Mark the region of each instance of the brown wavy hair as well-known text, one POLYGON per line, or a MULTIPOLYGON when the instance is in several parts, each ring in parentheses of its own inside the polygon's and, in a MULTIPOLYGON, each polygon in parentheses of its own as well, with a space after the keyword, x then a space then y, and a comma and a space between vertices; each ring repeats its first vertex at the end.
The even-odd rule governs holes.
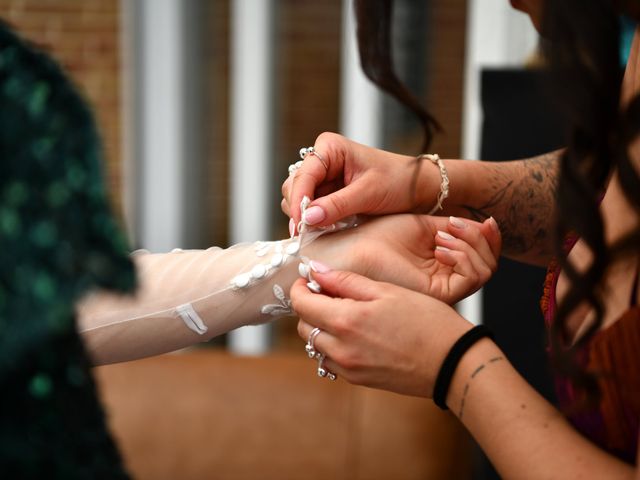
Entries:
MULTIPOLYGON (((612 261, 620 256, 637 254, 640 248, 640 230, 636 229, 610 248, 605 243, 602 217, 599 206, 612 172, 617 170, 624 195, 640 217, 640 179, 632 164, 628 153, 631 143, 637 139, 640 132, 640 95, 633 98, 629 104, 621 109, 620 15, 625 14, 636 20, 640 19, 640 2, 632 0, 545 0, 542 26, 543 48, 559 103, 564 109, 569 122, 568 145, 561 158, 557 192, 557 218, 555 248, 557 259, 570 280, 569 292, 559 306, 551 332, 551 350, 555 368, 584 391, 589 401, 595 401, 599 394, 596 376, 591 372, 585 372, 577 362, 576 355, 602 325, 605 309, 601 284, 605 271, 612 261), (595 320, 575 343, 569 346, 565 340, 568 316, 582 302, 590 304, 595 312, 595 320), (579 272, 567 259, 565 240, 571 235, 580 237, 592 252, 594 260, 585 271, 579 272)), ((416 113, 424 126, 426 148, 439 126, 435 120, 398 79, 394 72, 391 51, 391 24, 393 0, 353 0, 358 26, 358 41, 363 71, 371 81, 416 113)))
POLYGON ((640 230, 636 229, 612 246, 605 244, 603 221, 599 206, 612 172, 617 170, 624 196, 640 217, 640 179, 631 162, 628 149, 640 132, 640 96, 636 96, 621 109, 622 70, 620 64, 620 14, 627 14, 639 19, 636 2, 605 0, 546 0, 542 27, 544 37, 543 52, 549 64, 557 97, 570 122, 566 149, 561 159, 557 196, 558 219, 556 227, 555 248, 560 264, 570 281, 569 290, 557 310, 551 333, 551 348, 556 368, 587 394, 586 400, 594 401, 598 396, 596 372, 585 372, 576 361, 576 355, 601 327, 605 311, 602 281, 605 271, 612 261, 621 256, 637 253, 640 245, 640 230), (569 314, 586 301, 595 311, 595 319, 573 345, 566 345, 565 336, 569 314), (563 247, 564 239, 571 235, 581 238, 591 251, 593 260, 586 270, 580 272, 568 260, 563 247))

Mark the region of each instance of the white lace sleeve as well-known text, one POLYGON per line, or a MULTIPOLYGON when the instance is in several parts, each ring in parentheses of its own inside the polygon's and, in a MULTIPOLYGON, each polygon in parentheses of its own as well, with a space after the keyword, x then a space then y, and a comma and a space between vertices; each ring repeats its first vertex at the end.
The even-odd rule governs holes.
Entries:
POLYGON ((171 253, 153 254, 146 252, 134 252, 133 257, 138 273, 139 286, 135 296, 121 296, 103 293, 92 294, 78 306, 78 324, 88 352, 96 364, 120 362, 171 351, 200 342, 245 325, 262 323, 291 313, 290 302, 287 296, 290 286, 299 275, 308 276, 308 259, 304 254, 315 240, 327 230, 308 230, 288 240, 237 245, 227 249, 213 248, 205 250, 175 250, 171 253))

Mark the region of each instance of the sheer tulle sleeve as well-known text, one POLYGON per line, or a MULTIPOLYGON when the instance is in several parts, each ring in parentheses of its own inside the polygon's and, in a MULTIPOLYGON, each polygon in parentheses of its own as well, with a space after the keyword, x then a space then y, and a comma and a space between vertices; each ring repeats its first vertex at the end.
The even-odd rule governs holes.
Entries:
POLYGON ((138 273, 139 286, 135 296, 120 296, 104 293, 93 293, 78 306, 78 326, 89 354, 96 364, 120 362, 171 351, 204 341, 244 325, 263 323, 292 313, 288 293, 290 286, 299 275, 308 276, 308 255, 326 256, 328 250, 324 247, 324 255, 318 251, 318 246, 325 242, 317 240, 326 230, 314 230, 288 240, 237 245, 227 249, 213 248, 205 250, 175 250, 171 253, 155 254, 140 252, 132 254, 138 273))

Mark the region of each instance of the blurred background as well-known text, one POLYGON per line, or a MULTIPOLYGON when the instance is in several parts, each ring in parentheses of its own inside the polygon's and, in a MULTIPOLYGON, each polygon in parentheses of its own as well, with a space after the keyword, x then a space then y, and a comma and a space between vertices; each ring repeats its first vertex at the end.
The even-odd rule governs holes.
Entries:
MULTIPOLYGON (((0 0, 0 17, 55 56, 85 92, 98 117, 106 149, 106 173, 114 207, 126 226, 133 247, 159 252, 179 248, 196 248, 287 236, 287 218, 279 211, 280 186, 300 147, 313 144, 317 135, 324 131, 340 132, 363 143, 407 154, 420 154, 421 129, 410 113, 372 87, 360 74, 350 2, 345 0, 0 0)), ((523 67, 535 53, 538 37, 525 15, 513 11, 506 0, 470 2, 463 0, 396 0, 394 11, 394 43, 397 73, 441 122, 445 132, 437 137, 431 150, 446 158, 480 158, 482 117, 480 99, 480 78, 482 69, 523 67)), ((284 322, 270 335, 269 327, 245 329, 231 335, 228 341, 238 352, 254 353, 286 346, 290 325, 284 322)), ((468 303, 468 315, 480 319, 479 299, 468 303)))
MULTIPOLYGON (((360 72, 350 0, 0 0, 0 17, 60 61, 85 94, 97 116, 106 149, 105 173, 114 209, 128 233, 133 248, 145 248, 156 252, 286 237, 288 220, 280 211, 280 185, 287 176, 287 166, 297 160, 300 147, 312 145, 321 131, 336 131, 363 143, 406 154, 419 154, 421 128, 409 112, 371 86, 360 72)), ((393 31, 396 69, 403 80, 439 120, 445 131, 434 140, 432 150, 444 158, 507 160, 538 154, 562 146, 562 128, 538 82, 542 66, 537 56, 538 36, 526 16, 511 9, 508 0, 395 0, 393 31)), ((551 396, 544 365, 544 332, 536 301, 544 273, 508 263, 482 294, 477 294, 459 307, 468 318, 493 325, 500 344, 517 367, 544 395, 551 396), (529 286, 513 291, 515 284, 529 286)), ((269 326, 243 328, 213 342, 213 346, 240 354, 300 354, 303 342, 297 337, 294 319, 269 326)), ((439 451, 437 442, 421 433, 414 450, 429 448, 450 467, 428 478, 494 478, 488 464, 467 451, 461 455, 439 451)), ((383 461, 377 468, 358 470, 350 459, 341 477, 316 465, 313 470, 331 478, 425 478, 423 469, 404 475, 395 470, 387 476, 383 461)), ((449 422, 441 429, 427 423, 426 430, 437 431, 441 443, 464 444, 468 439, 449 422)), ((138 474, 144 470, 133 458, 143 458, 140 448, 157 459, 163 456, 140 439, 136 456, 124 452, 138 474)), ((124 430, 145 408, 115 419, 124 430)), ((371 403, 373 417, 398 404, 371 403)), ((360 464, 370 462, 372 452, 388 452, 389 444, 384 439, 360 464)), ((352 406, 366 404, 350 390, 342 391, 352 406)), ((186 461, 175 461, 182 478, 186 478, 186 461)), ((236 472, 222 478, 258 478, 236 472)), ((422 459, 402 457, 403 461, 423 465, 422 459)), ((240 458, 238 465, 253 465, 248 456, 240 458)), ((290 368, 276 362, 270 369, 290 368)), ((131 394, 131 384, 120 385, 131 394)), ((157 471, 149 478, 163 478, 157 471)))

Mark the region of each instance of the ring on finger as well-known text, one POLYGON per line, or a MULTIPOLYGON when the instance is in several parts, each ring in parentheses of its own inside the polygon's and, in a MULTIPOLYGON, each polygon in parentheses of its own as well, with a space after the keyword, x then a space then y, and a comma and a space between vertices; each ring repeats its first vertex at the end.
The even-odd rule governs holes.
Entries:
POLYGON ((326 357, 325 355, 321 354, 318 358, 318 364, 317 375, 320 377, 325 378, 325 377, 332 381, 336 381, 337 375, 327 369, 324 365, 324 361, 326 357))
POLYGON ((316 327, 311 330, 309 335, 307 343, 305 349, 310 359, 317 358, 321 354, 315 349, 314 342, 317 335, 321 332, 321 328, 316 327))
POLYGON ((327 164, 321 154, 318 153, 313 146, 309 146, 311 147, 304 147, 300 149, 299 154, 301 159, 304 160, 308 155, 312 155, 317 157, 325 168, 326 171, 330 170, 327 164))

